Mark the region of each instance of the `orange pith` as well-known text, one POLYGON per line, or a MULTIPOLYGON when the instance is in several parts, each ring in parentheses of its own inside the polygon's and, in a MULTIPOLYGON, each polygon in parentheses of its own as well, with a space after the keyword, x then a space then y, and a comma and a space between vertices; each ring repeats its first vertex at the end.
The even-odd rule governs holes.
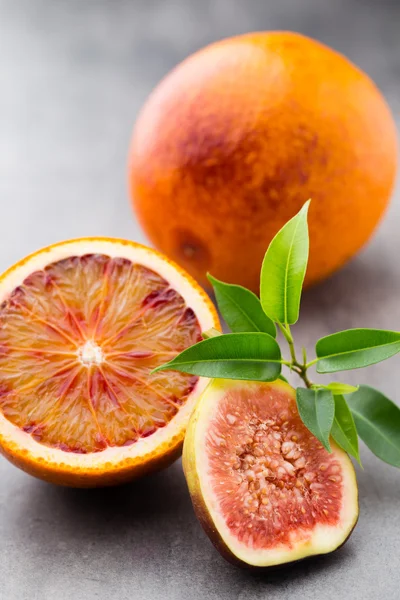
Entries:
POLYGON ((102 255, 88 255, 66 259, 49 265, 44 270, 35 272, 4 301, 0 311, 0 407, 6 418, 44 444, 75 452, 101 451, 108 446, 120 446, 130 444, 166 425, 177 412, 196 383, 197 378, 175 372, 157 374, 149 378, 149 371, 200 339, 200 327, 195 315, 177 292, 169 287, 167 282, 155 273, 126 259, 112 258, 102 255))

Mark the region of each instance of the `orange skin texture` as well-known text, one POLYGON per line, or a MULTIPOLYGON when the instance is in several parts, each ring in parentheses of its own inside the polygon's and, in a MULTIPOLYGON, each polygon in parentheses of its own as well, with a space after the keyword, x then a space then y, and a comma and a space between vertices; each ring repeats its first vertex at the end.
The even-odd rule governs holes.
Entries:
POLYGON ((185 432, 182 430, 181 434, 173 438, 158 448, 150 455, 133 459, 127 459, 116 464, 110 461, 107 468, 86 470, 83 466, 80 470, 69 466, 67 457, 64 465, 52 465, 43 461, 23 450, 16 444, 3 444, 0 448, 0 452, 14 465, 29 474, 50 483, 75 488, 89 488, 106 487, 123 484, 163 469, 171 465, 181 455, 185 432))
POLYGON ((258 290, 260 267, 267 246, 276 233, 301 207, 308 198, 312 198, 309 216, 310 238, 310 258, 306 279, 307 285, 321 280, 339 268, 355 254, 371 236, 389 201, 395 178, 397 162, 397 139, 394 121, 384 98, 369 77, 339 53, 312 39, 292 32, 262 32, 227 39, 204 48, 181 63, 154 90, 141 112, 135 127, 129 157, 129 181, 132 204, 139 220, 151 241, 170 257, 183 266, 203 285, 208 284, 205 275, 207 270, 220 279, 258 290))
POLYGON ((92 469, 88 470, 83 467, 79 469, 73 468, 68 464, 68 457, 63 465, 52 465, 43 461, 23 450, 16 444, 3 444, 0 448, 0 452, 14 465, 28 474, 48 482, 67 487, 80 488, 88 488, 107 487, 127 483, 148 474, 157 472, 168 467, 179 458, 182 453, 182 449, 185 432, 182 428, 181 433, 159 447, 150 455, 125 460, 117 463, 110 461, 106 468, 92 469))

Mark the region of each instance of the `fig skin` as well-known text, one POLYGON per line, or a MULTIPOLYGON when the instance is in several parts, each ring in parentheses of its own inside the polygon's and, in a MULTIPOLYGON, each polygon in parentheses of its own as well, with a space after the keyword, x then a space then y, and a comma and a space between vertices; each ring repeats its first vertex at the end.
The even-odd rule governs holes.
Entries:
POLYGON ((201 397, 193 412, 187 429, 183 448, 182 461, 183 468, 195 514, 205 532, 216 548, 225 559, 232 564, 245 568, 253 568, 258 570, 260 567, 253 567, 239 559, 232 553, 221 537, 208 510, 202 495, 199 477, 195 464, 195 454, 194 431, 199 415, 201 401, 201 397))
MULTIPOLYGON (((184 441, 182 460, 183 468, 195 514, 205 532, 219 553, 230 563, 238 567, 253 571, 264 572, 272 572, 305 560, 332 553, 340 549, 348 540, 353 532, 359 517, 358 488, 353 464, 348 457, 354 476, 354 483, 357 495, 357 513, 353 525, 346 538, 339 544, 328 552, 318 552, 288 561, 271 565, 255 565, 248 563, 235 555, 225 542, 218 530, 202 495, 200 477, 196 465, 195 429, 202 411, 202 403, 213 380, 209 384, 200 397, 191 416, 184 441)), ((295 397, 295 390, 288 384, 280 380, 267 384, 279 387, 295 397)), ((331 445, 335 447, 335 444, 331 438, 331 445)))

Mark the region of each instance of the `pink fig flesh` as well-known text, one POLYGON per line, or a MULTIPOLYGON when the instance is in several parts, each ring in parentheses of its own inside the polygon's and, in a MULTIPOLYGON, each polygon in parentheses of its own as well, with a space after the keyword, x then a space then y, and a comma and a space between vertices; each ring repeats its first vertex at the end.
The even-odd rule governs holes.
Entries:
POLYGON ((328 453, 303 424, 298 414, 293 388, 282 382, 264 383, 215 380, 205 389, 191 418, 184 445, 184 468, 195 511, 210 538, 229 560, 248 566, 266 567, 296 561, 309 556, 331 552, 343 544, 355 526, 358 516, 358 491, 353 466, 348 456, 332 442, 332 453, 328 453))

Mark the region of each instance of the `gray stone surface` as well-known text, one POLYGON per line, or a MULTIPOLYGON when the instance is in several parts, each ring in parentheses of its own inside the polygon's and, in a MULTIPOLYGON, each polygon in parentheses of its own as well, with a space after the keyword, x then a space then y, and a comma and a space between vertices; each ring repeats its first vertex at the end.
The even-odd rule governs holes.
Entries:
MULTIPOLYGON (((113 0, 0 0, 0 266, 1 270, 37 247, 65 238, 96 233, 145 241, 133 219, 127 202, 125 164, 131 127, 141 104, 162 75, 189 53, 216 38, 256 29, 294 29, 321 39, 347 54, 377 81, 398 116, 400 105, 400 5, 397 0, 113 0)), ((28 476, 0 460, 0 598, 5 600, 136 599, 287 599, 291 598, 368 600, 373 599, 398 600, 400 596, 400 472, 375 460, 363 447, 364 471, 359 470, 361 514, 359 524, 349 543, 334 556, 310 561, 265 577, 244 572, 228 565, 213 549, 193 515, 179 462, 166 471, 135 484, 112 490, 77 491, 53 487, 28 476)), ((382 226, 370 246, 336 277, 305 294, 301 323, 296 328, 296 335, 310 350, 316 337, 341 328, 364 325, 400 329, 400 199, 398 193, 382 226)), ((395 358, 376 367, 350 375, 348 382, 371 382, 399 402, 399 360, 395 358)))

